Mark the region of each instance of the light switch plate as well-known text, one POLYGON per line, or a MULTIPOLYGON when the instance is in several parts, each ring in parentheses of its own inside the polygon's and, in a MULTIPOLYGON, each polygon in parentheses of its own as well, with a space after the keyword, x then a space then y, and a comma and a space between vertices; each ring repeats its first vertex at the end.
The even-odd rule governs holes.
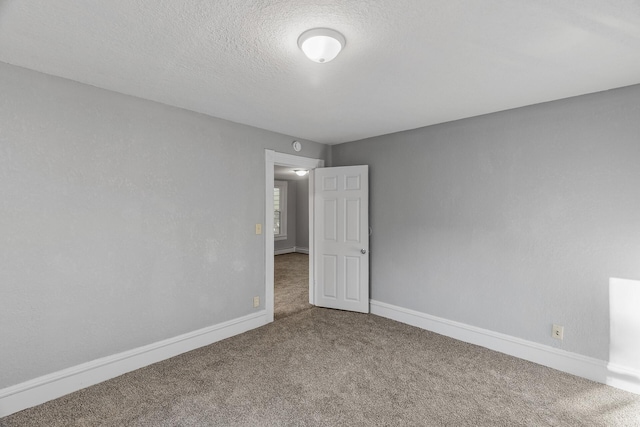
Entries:
POLYGON ((255 227, 255 234, 258 235, 262 234, 262 225, 260 224, 256 224, 255 227))

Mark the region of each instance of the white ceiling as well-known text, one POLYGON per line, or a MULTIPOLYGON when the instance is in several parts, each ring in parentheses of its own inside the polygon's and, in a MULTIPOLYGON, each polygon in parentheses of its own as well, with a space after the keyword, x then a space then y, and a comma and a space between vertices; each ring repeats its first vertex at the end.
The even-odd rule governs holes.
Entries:
POLYGON ((0 0, 0 61, 135 96, 298 137, 325 143, 338 143, 598 91, 640 83, 640 0, 314 0, 178 0, 0 0), (330 27, 346 35, 346 49, 332 62, 320 65, 306 59, 296 45, 299 34, 313 27, 330 27))
POLYGON ((301 177, 296 174, 294 170, 305 170, 304 168, 283 166, 275 165, 274 168, 274 178, 280 180, 308 180, 308 174, 301 177))

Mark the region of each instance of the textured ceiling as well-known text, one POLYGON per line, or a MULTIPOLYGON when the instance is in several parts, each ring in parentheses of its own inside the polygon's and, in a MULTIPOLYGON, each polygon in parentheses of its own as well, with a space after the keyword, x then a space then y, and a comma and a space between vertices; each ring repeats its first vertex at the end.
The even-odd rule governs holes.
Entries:
POLYGON ((640 1, 564 0, 444 0, 268 0, 178 0, 0 0, 0 61, 234 121, 323 143, 339 143, 566 97, 640 83, 640 1), (314 27, 332 27, 346 36, 346 49, 332 62, 318 65, 305 58, 296 45, 299 34, 314 27))

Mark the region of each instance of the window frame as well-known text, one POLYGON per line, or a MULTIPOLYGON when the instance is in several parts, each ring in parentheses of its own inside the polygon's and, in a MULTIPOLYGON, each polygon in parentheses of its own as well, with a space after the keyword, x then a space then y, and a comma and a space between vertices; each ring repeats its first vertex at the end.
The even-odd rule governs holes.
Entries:
MULTIPOLYGON (((274 228, 274 240, 278 241, 287 239, 287 209, 288 205, 287 201, 288 185, 288 181, 274 180, 274 190, 279 187, 280 191, 280 198, 279 202, 281 210, 280 211, 280 233, 276 234, 274 228)), ((275 207, 275 199, 274 202, 274 219, 276 210, 275 207)), ((275 191, 274 196, 275 198, 275 191)))

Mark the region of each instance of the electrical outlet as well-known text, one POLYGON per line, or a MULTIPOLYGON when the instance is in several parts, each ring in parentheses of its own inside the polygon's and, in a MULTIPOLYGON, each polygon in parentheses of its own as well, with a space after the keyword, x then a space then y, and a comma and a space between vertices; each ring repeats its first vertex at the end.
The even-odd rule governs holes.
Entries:
POLYGON ((552 337, 561 340, 563 340, 563 326, 557 325, 554 324, 552 328, 552 337))
POLYGON ((260 224, 256 224, 255 227, 255 234, 258 235, 262 234, 262 225, 260 224))
POLYGON ((253 296, 253 307, 256 308, 260 306, 260 298, 259 296, 255 296, 254 298, 253 296))

